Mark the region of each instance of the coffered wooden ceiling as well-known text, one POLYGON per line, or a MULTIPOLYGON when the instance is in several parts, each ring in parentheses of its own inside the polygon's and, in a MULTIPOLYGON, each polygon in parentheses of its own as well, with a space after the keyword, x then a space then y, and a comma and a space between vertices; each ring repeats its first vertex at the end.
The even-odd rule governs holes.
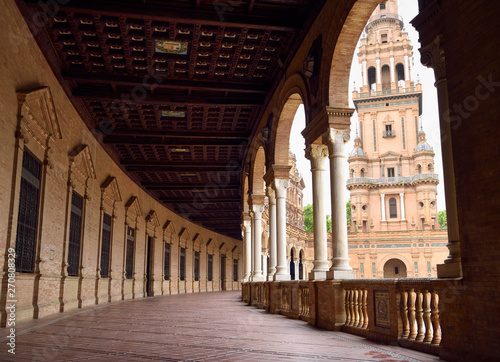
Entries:
POLYGON ((308 28, 320 10, 325 0, 285 0, 207 1, 203 0, 167 1, 127 0, 113 1, 78 0, 64 1, 58 8, 48 7, 38 0, 18 1, 18 5, 53 70, 75 106, 92 131, 110 154, 136 182, 155 198, 174 211, 211 230, 240 239, 241 189, 243 160, 249 140, 270 95, 296 51, 308 28))

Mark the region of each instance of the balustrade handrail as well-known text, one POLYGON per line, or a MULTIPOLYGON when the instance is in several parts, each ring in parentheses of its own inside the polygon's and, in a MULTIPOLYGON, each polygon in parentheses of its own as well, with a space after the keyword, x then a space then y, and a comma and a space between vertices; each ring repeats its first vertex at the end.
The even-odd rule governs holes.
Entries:
POLYGON ((352 184, 385 184, 406 183, 404 184, 412 183, 416 181, 428 179, 433 180, 439 180, 438 174, 432 173, 421 173, 416 175, 408 176, 387 177, 375 178, 364 177, 350 178, 347 181, 347 185, 352 184))
POLYGON ((371 22, 382 19, 396 19, 402 22, 403 22, 403 20, 402 16, 396 13, 392 13, 386 12, 388 13, 383 13, 375 15, 369 18, 368 23, 367 22, 368 26, 371 22))
POLYGON ((409 93, 416 92, 416 87, 414 86, 412 87, 406 87, 399 90, 399 88, 388 90, 384 90, 378 91, 374 90, 372 93, 371 91, 367 92, 358 93, 358 98, 364 98, 381 96, 388 95, 392 95, 405 93, 409 93))

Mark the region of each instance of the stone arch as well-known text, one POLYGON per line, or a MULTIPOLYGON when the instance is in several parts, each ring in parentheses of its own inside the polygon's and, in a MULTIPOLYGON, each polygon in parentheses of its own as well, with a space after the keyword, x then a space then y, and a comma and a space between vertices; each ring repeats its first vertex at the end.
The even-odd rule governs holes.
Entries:
POLYGON ((351 8, 346 10, 347 14, 346 19, 341 28, 333 21, 326 38, 324 44, 335 44, 331 49, 325 49, 324 56, 324 61, 322 62, 320 91, 325 95, 329 105, 333 107, 345 108, 349 107, 349 79, 352 60, 360 36, 368 20, 375 9, 380 4, 380 0, 359 0, 354 2, 351 8))
POLYGON ((397 258, 391 258, 384 263, 383 268, 384 278, 406 278, 407 276, 407 268, 404 262, 401 260, 397 258))
POLYGON ((265 195, 265 189, 264 176, 266 172, 266 157, 265 150, 262 144, 256 147, 255 152, 252 156, 250 170, 250 178, 249 182, 250 190, 251 194, 258 195, 265 195))
POLYGON ((391 70, 389 66, 389 65, 386 64, 381 67, 381 74, 382 90, 390 90, 391 88, 391 70))
POLYGON ((384 271, 384 265, 391 259, 397 259, 401 260, 404 264, 406 268, 406 269, 408 273, 409 267, 410 265, 411 267, 411 263, 406 256, 405 256, 401 254, 397 253, 395 254, 389 254, 385 256, 379 261, 377 261, 377 275, 383 275, 384 271))
POLYGON ((396 78, 399 84, 399 81, 404 81, 405 79, 405 74, 404 65, 401 63, 397 63, 395 67, 396 74, 396 78))
POLYGON ((309 101, 308 97, 309 91, 302 74, 294 73, 287 81, 283 88, 284 89, 279 96, 279 108, 272 111, 276 115, 279 111, 279 116, 277 120, 273 120, 271 139, 272 148, 271 149, 271 163, 281 165, 288 165, 288 153, 290 138, 290 133, 295 115, 300 105, 304 103, 306 126, 309 122, 309 101))

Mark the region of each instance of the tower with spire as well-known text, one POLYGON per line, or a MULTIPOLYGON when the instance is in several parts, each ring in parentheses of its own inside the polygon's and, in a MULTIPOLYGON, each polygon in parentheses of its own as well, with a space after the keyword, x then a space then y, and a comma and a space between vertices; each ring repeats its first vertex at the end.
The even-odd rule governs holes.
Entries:
POLYGON ((358 56, 362 71, 362 84, 359 91, 353 91, 353 101, 358 114, 358 119, 354 147, 349 156, 349 177, 347 185, 350 192, 351 208, 351 233, 388 232, 405 232, 438 229, 436 196, 437 192, 438 177, 434 172, 434 151, 427 142, 421 121, 422 107, 422 88, 420 83, 413 81, 412 72, 413 56, 412 45, 404 26, 402 17, 398 13, 397 0, 389 0, 377 7, 370 19, 361 38, 358 56))

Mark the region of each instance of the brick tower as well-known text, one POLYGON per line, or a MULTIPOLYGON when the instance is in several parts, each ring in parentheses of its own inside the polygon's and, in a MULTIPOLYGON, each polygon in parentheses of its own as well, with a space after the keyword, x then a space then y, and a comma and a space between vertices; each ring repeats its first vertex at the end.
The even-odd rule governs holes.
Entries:
MULTIPOLYGON (((359 92, 354 90, 353 99, 358 115, 358 127, 353 149, 349 157, 349 176, 347 187, 350 192, 352 222, 350 230, 351 249, 354 238, 368 238, 368 234, 358 233, 374 233, 369 239, 378 243, 393 242, 399 238, 414 238, 414 243, 378 245, 372 246, 376 249, 398 248, 398 252, 408 253, 408 271, 414 267, 413 275, 418 273, 419 255, 412 247, 421 244, 430 246, 427 255, 433 251, 430 243, 422 243, 422 231, 438 229, 436 200, 438 177, 434 172, 434 152, 427 142, 421 123, 422 105, 422 86, 412 79, 413 48, 401 17, 397 12, 397 1, 391 0, 378 6, 366 26, 358 53, 359 61, 362 67, 362 85, 359 92), (417 258, 417 265, 410 261, 417 258)), ((362 273, 360 264, 360 274, 382 277, 380 271, 386 267, 377 265, 374 272, 362 273)), ((389 267, 397 274, 403 268, 389 267)))

